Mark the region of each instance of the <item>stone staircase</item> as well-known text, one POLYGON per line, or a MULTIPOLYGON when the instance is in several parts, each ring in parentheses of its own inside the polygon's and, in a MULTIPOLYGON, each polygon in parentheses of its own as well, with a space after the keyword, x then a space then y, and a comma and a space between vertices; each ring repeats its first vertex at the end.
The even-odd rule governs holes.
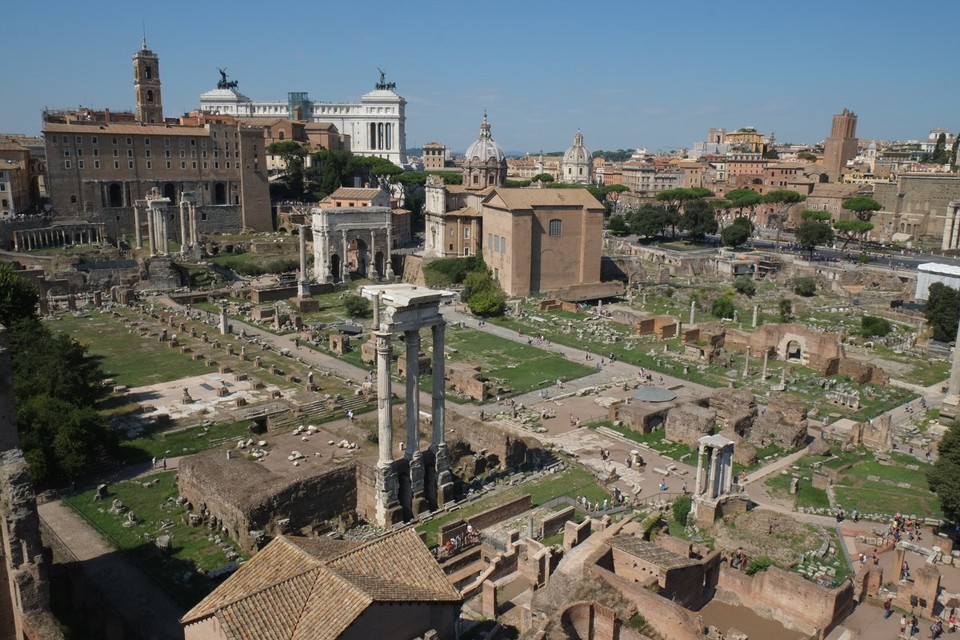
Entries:
POLYGON ((301 424, 326 422, 335 418, 345 416, 350 409, 356 414, 365 412, 376 407, 376 397, 351 396, 342 398, 333 409, 328 408, 325 400, 320 399, 299 406, 278 416, 270 421, 270 431, 275 432, 288 431, 301 424))

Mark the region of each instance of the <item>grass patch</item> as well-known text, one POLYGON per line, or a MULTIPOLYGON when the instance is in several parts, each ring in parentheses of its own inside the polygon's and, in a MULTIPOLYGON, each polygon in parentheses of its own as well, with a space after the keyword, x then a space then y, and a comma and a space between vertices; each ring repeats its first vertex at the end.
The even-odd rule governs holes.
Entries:
POLYGON ((948 379, 950 374, 950 363, 943 360, 931 360, 933 361, 919 362, 915 363, 910 371, 905 378, 915 384, 926 387, 948 379))
POLYGON ((249 428, 250 421, 238 421, 240 422, 199 426, 173 431, 163 431, 153 428, 141 437, 122 441, 120 457, 130 462, 148 460, 152 458, 160 459, 194 454, 251 435, 249 428))
POLYGON ((126 481, 110 486, 108 499, 98 502, 93 501, 94 489, 65 498, 64 502, 94 526, 117 548, 157 582, 182 606, 191 607, 208 594, 215 585, 197 570, 209 571, 230 564, 223 551, 208 540, 209 530, 203 527, 190 527, 180 521, 186 509, 169 500, 178 496, 174 471, 158 473, 148 479, 158 481, 149 487, 143 486, 147 479, 140 481, 126 481), (116 498, 136 514, 139 524, 129 528, 121 526, 127 516, 111 514, 107 511, 116 498), (173 550, 171 556, 164 556, 146 537, 155 538, 160 535, 171 535, 173 550), (173 525, 160 529, 163 522, 169 522, 173 525))
POLYGON ((440 527, 450 522, 477 514, 525 494, 530 494, 532 505, 537 506, 563 495, 574 497, 585 496, 590 502, 607 500, 612 496, 596 479, 592 474, 579 467, 572 466, 563 472, 546 476, 535 481, 511 488, 494 495, 466 505, 460 509, 417 526, 417 531, 426 533, 428 547, 437 544, 437 537, 440 527))
POLYGON ((89 316, 62 315, 48 323, 53 331, 69 334, 88 348, 88 353, 98 361, 106 376, 114 379, 116 383, 136 387, 170 381, 189 376, 206 374, 212 370, 201 361, 195 361, 151 337, 141 338, 137 332, 126 327, 116 318, 104 313, 91 312, 89 316))
POLYGON ((587 428, 596 429, 600 427, 605 427, 620 434, 633 441, 646 444, 652 449, 664 456, 678 461, 685 456, 693 456, 695 452, 694 448, 683 443, 673 442, 665 439, 663 430, 656 430, 649 433, 642 433, 621 425, 614 425, 609 419, 585 424, 587 428))

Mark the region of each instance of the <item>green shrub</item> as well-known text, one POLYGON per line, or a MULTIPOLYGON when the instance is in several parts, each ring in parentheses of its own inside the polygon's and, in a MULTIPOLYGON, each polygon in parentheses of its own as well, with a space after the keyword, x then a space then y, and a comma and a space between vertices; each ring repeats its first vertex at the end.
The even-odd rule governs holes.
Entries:
POLYGON ((486 265, 480 255, 461 258, 446 258, 434 260, 425 266, 423 270, 426 283, 428 287, 443 287, 463 283, 468 273, 478 271, 486 271, 486 265))
POLYGON ((749 560, 745 572, 747 575, 752 576, 766 569, 774 564, 773 560, 770 558, 765 556, 761 556, 749 560))
POLYGON ((888 335, 892 330, 893 327, 890 321, 884 318, 873 316, 862 316, 861 321, 861 329, 860 333, 864 338, 881 337, 888 335))
POLYGON ((796 277, 793 282, 794 292, 798 295, 806 297, 813 297, 816 293, 816 282, 813 278, 807 277, 796 277))
POLYGON ((371 308, 370 301, 363 297, 356 295, 348 295, 344 300, 344 306, 348 314, 352 318, 358 318, 370 316, 371 308))
POLYGON ((792 319, 792 301, 785 298, 780 300, 778 304, 779 318, 780 323, 789 323, 792 319))
POLYGON ((751 297, 756 293, 756 285, 751 277, 743 275, 744 276, 738 276, 734 281, 734 289, 739 293, 751 297))
POLYGON ((714 301, 711 311, 712 315, 718 318, 725 318, 732 319, 736 310, 732 297, 725 295, 714 301))
POLYGON ((692 507, 692 498, 689 496, 683 496, 673 501, 672 510, 674 519, 682 526, 686 526, 687 524, 688 516, 692 507))

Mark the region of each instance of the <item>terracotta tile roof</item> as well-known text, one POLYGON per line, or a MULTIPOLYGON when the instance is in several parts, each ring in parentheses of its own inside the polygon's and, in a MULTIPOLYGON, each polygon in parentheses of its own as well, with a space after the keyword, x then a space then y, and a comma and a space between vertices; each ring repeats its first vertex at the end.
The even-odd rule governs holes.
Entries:
POLYGON ((372 199, 382 192, 380 189, 372 188, 354 188, 340 187, 326 199, 334 199, 338 198, 347 199, 359 199, 368 200, 372 199))
POLYGON ((518 210, 531 209, 539 207, 571 206, 595 209, 604 207, 585 189, 570 189, 548 188, 539 189, 517 188, 499 188, 484 202, 496 205, 498 199, 505 207, 511 210, 518 210))
POLYGON ((475 217, 480 217, 480 213, 474 208, 470 206, 466 206, 459 209, 451 211, 447 211, 445 215, 450 216, 475 217))
POLYGON ((420 602, 459 603, 462 599, 413 529, 408 528, 366 543, 279 536, 180 620, 186 626, 214 615, 229 640, 334 640, 374 602, 420 602))
POLYGON ((16 151, 23 152, 30 150, 28 148, 18 143, 11 141, 6 141, 0 140, 0 151, 16 151))
POLYGON ((68 124, 45 122, 43 126, 43 133, 85 133, 96 134, 100 131, 104 134, 169 136, 176 135, 209 136, 207 129, 203 126, 184 126, 174 125, 170 126, 160 125, 145 125, 126 123, 107 123, 103 122, 75 123, 68 124))

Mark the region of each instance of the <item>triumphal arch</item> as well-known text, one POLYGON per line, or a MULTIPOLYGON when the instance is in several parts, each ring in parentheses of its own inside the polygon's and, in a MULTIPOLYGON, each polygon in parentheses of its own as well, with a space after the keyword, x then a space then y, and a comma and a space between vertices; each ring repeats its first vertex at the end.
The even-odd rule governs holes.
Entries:
POLYGON ((391 264, 391 248, 393 242, 391 212, 390 207, 376 206, 359 207, 335 207, 311 209, 314 244, 314 276, 318 283, 340 282, 349 279, 349 273, 355 273, 362 277, 392 280, 394 276, 391 264))

